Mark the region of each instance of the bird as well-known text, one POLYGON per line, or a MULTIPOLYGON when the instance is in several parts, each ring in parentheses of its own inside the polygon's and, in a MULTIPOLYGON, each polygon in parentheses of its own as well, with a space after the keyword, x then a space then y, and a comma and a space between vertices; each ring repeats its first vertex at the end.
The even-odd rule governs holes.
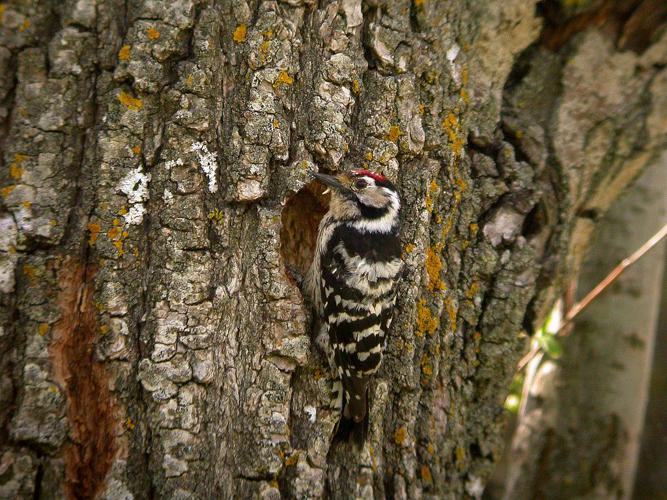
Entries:
POLYGON ((400 239, 400 198, 396 188, 384 175, 365 169, 354 169, 334 175, 313 172, 313 177, 326 187, 324 194, 331 192, 329 207, 319 225, 314 256, 305 279, 305 289, 314 310, 315 322, 315 343, 326 354, 334 377, 332 408, 341 413, 334 435, 348 441, 352 435, 358 444, 364 444, 368 430, 368 388, 372 377, 380 367, 396 301, 397 283, 403 267, 400 239))

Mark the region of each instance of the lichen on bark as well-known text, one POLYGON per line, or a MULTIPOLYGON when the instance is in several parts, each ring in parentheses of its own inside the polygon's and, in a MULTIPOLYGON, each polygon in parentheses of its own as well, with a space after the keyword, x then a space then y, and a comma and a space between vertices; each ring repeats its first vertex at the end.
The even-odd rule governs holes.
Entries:
POLYGON ((85 269, 82 290, 90 290, 96 329, 88 359, 69 368, 79 378, 98 377, 109 389, 101 407, 111 409, 105 431, 114 436, 113 459, 96 470, 98 494, 105 498, 149 497, 319 496, 478 497, 502 449, 502 401, 526 339, 575 269, 595 213, 604 211, 625 184, 664 146, 667 129, 665 69, 667 37, 658 28, 642 49, 622 50, 613 34, 583 25, 556 46, 544 38, 551 22, 536 11, 536 2, 328 1, 222 0, 41 2, 4 3, 0 16, 0 106, 1 182, 0 299, 1 407, 2 495, 65 493, 72 458, 64 450, 78 441, 72 410, 82 402, 67 377, 59 378, 53 348, 58 339, 70 343, 77 328, 56 330, 67 314, 59 300, 59 279, 73 261, 85 269), (329 413, 327 366, 310 343, 308 308, 284 264, 305 269, 323 202, 308 186, 312 170, 342 170, 354 165, 382 171, 396 181, 402 195, 405 273, 385 362, 372 387, 370 445, 362 451, 329 445, 336 416, 329 413))

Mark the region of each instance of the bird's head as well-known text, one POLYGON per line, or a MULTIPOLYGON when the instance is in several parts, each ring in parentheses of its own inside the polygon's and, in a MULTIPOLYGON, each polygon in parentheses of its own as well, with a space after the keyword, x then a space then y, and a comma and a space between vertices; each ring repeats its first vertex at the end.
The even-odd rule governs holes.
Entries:
POLYGON ((348 172, 344 172, 334 175, 314 173, 314 177, 327 187, 324 193, 331 192, 330 212, 336 219, 343 220, 376 219, 382 218, 397 219, 400 206, 399 196, 393 184, 381 174, 363 169, 356 169, 348 172))

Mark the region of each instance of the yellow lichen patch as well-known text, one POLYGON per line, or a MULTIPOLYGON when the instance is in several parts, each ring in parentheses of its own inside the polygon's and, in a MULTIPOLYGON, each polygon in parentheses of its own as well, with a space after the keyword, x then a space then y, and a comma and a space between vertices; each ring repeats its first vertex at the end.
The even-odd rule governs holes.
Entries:
POLYGON ((458 119, 454 113, 450 112, 442 122, 442 126, 445 132, 447 133, 452 151, 456 157, 460 157, 462 155, 464 142, 461 131, 461 127, 458 119))
POLYGON ((426 304, 425 299, 420 299, 417 305, 417 323, 415 333, 416 336, 421 337, 425 334, 433 335, 437 330, 439 326, 439 322, 438 318, 434 317, 430 309, 426 304))
POLYGON ((265 63, 267 59, 270 46, 270 41, 266 40, 261 43, 261 44, 259 48, 260 61, 261 65, 265 63))
POLYGON ((418 106, 417 111, 417 112, 419 115, 423 115, 425 111, 425 105, 420 103, 418 106))
POLYGON ((29 159, 29 156, 21 153, 16 153, 14 156, 14 163, 15 161, 18 165, 19 164, 29 159))
POLYGON ((405 253, 410 254, 415 251, 416 247, 413 243, 408 243, 405 247, 404 249, 405 253))
POLYGON ((245 42, 247 35, 247 26, 244 24, 239 24, 241 25, 237 26, 233 33, 233 38, 234 42, 238 43, 242 43, 245 42))
POLYGON ((475 237, 477 235, 479 227, 478 224, 474 223, 471 223, 469 226, 470 233, 471 237, 475 237))
POLYGON ((133 111, 137 111, 141 109, 143 105, 142 100, 135 98, 121 90, 118 96, 119 101, 129 109, 133 111))
MULTIPOLYGON (((432 481, 432 476, 429 467, 425 465, 423 465, 420 470, 420 473, 422 481, 427 483, 431 483, 432 481)), ((418 0, 415 0, 415 4, 416 2, 418 0)))
POLYGON ((139 145, 135 145, 135 146, 131 148, 132 152, 136 155, 139 155, 141 152, 141 146, 139 145))
POLYGON ((456 459, 456 465, 459 470, 462 470, 465 465, 465 451, 463 447, 459 446, 460 447, 457 447, 455 451, 456 459))
POLYGON ((100 225, 97 223, 92 222, 87 225, 87 228, 90 234, 89 239, 89 243, 92 247, 96 242, 101 229, 100 225))
POLYGON ((354 79, 352 82, 352 90, 355 94, 359 94, 361 90, 361 85, 358 79, 354 79))
POLYGON ((373 160, 374 156, 372 151, 368 151, 367 153, 366 151, 365 158, 366 160, 371 161, 373 160))
POLYGON ((207 218, 217 224, 220 224, 224 219, 224 212, 218 208, 214 208, 214 209, 210 211, 207 218))
POLYGON ((390 126, 389 130, 386 136, 387 139, 395 143, 402 134, 400 127, 397 125, 393 125, 391 126, 390 126))
POLYGON ((122 46, 118 53, 118 57, 120 61, 125 61, 129 59, 131 54, 131 46, 126 44, 122 46))
POLYGON ((120 240, 116 240, 118 241, 114 241, 113 244, 116 248, 119 256, 120 256, 124 255, 123 242, 120 240))
POLYGON ((27 19, 25 19, 21 25, 19 27, 19 31, 22 32, 23 32, 29 28, 31 24, 29 20, 27 19))
POLYGON ((440 274, 443 266, 441 258, 432 247, 427 249, 426 261, 425 265, 428 278, 427 289, 432 292, 441 291, 445 289, 445 285, 441 278, 440 274))
POLYGON ((430 213, 433 209, 433 200, 432 195, 438 191, 439 185, 434 179, 430 182, 428 190, 426 194, 425 203, 426 208, 430 213))
POLYGON ((48 333, 49 329, 49 324, 47 323, 40 323, 38 327, 38 334, 43 337, 48 333))
POLYGON ((467 66, 464 66, 461 71, 462 82, 464 86, 468 84, 469 78, 469 71, 467 66))
POLYGON ((132 250, 132 254, 135 256, 133 257, 138 257, 139 255, 139 251, 137 247, 133 247, 132 250))
POLYGON ((10 177, 11 177, 16 180, 20 180, 24 172, 23 168, 18 165, 19 164, 13 163, 9 165, 9 171, 10 177))
POLYGON ((161 35, 161 33, 156 29, 152 27, 149 27, 146 32, 149 39, 154 41, 159 39, 161 35))
POLYGON ((429 443, 427 447, 427 451, 430 455, 434 455, 435 453, 435 448, 433 444, 431 443, 429 443))
POLYGON ((280 127, 280 123, 278 119, 276 118, 274 118, 273 121, 273 125, 274 129, 279 129, 280 127))
POLYGON ((28 264, 24 264, 22 269, 23 273, 30 281, 34 281, 37 278, 38 270, 35 266, 28 264))
POLYGON ((99 327, 99 331, 100 335, 104 336, 105 335, 109 332, 109 328, 108 326, 103 324, 99 327))
POLYGON ((21 201, 21 205, 26 209, 30 209, 32 205, 32 202, 27 200, 22 202, 21 201))
POLYGON ((460 92, 461 99, 462 99, 464 103, 468 104, 470 100, 469 95, 469 94, 466 89, 462 88, 460 92))
POLYGON ((188 87, 192 87, 194 83, 194 79, 192 75, 191 74, 186 77, 185 82, 188 87))
POLYGON ((273 87, 276 88, 280 86, 281 85, 285 85, 289 86, 293 85, 294 81, 292 77, 284 70, 281 70, 276 78, 276 79, 273 84, 273 87))
POLYGON ((114 218, 112 222, 112 225, 115 226, 120 226, 120 219, 116 218, 114 218))
POLYGON ((403 426, 401 426, 395 431, 394 438, 395 443, 399 445, 403 445, 405 443, 407 436, 407 429, 403 426))
POLYGON ((0 4, 0 22, 1 24, 4 20, 4 14, 6 9, 6 5, 4 4, 0 4))
POLYGON ((122 216, 127 214, 128 212, 127 208, 124 204, 119 210, 117 214, 122 216))
POLYGON ((262 33, 262 37, 266 40, 270 40, 274 38, 274 34, 273 30, 269 28, 263 32, 262 33))
POLYGON ((133 420, 129 417, 128 416, 125 422, 125 426, 128 430, 132 431, 135 429, 136 425, 133 420))
POLYGON ((477 282, 473 282, 470 286, 465 292, 465 297, 470 300, 472 300, 477 294, 479 290, 479 283, 477 282))

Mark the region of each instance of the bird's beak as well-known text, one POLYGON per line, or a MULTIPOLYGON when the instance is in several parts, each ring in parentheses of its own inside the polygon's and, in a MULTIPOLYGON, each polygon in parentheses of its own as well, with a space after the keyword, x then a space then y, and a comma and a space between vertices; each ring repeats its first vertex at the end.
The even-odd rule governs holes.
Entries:
POLYGON ((346 185, 342 183, 340 177, 325 174, 317 173, 312 173, 312 176, 323 184, 328 187, 323 194, 327 193, 332 189, 333 189, 344 195, 352 194, 352 192, 346 185))

